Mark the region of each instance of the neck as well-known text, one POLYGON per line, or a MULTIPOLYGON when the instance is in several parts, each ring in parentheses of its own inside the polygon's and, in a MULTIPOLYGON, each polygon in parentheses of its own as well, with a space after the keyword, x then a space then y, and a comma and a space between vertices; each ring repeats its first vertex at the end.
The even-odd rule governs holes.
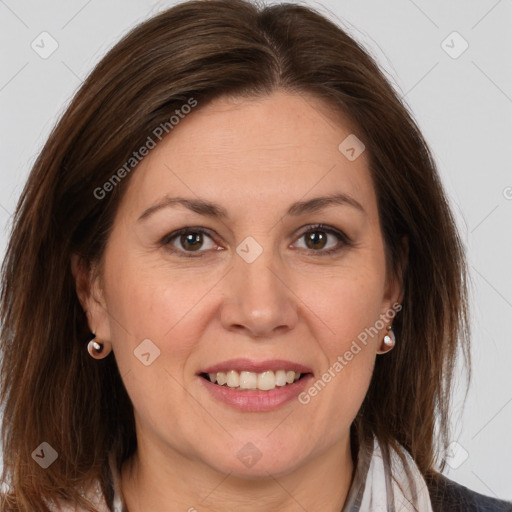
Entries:
POLYGON ((155 446, 140 444, 136 453, 123 464, 120 476, 120 486, 125 504, 129 512, 141 512, 149 510, 156 512, 168 512, 178 510, 190 512, 216 512, 235 509, 240 512, 290 512, 298 509, 310 512, 341 512, 352 482, 355 466, 355 459, 351 451, 349 431, 346 436, 323 453, 306 461, 294 470, 284 475, 253 478, 239 477, 232 473, 223 474, 200 462, 175 453, 170 457, 155 446))

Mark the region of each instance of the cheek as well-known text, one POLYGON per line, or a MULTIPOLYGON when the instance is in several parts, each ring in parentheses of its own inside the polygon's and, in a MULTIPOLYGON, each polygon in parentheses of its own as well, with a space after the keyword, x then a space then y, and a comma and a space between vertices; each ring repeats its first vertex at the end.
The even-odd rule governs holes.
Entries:
POLYGON ((323 348, 331 361, 349 349, 353 340, 365 341, 369 344, 378 338, 375 327, 382 313, 383 295, 383 282, 379 272, 351 268, 340 271, 338 275, 334 275, 315 280, 311 280, 309 284, 303 286, 300 296, 307 297, 307 305, 311 311, 321 322, 317 320, 316 324, 321 327, 317 334, 321 340, 323 348))
MULTIPOLYGON (((115 320, 114 326, 123 338, 128 332, 131 337, 140 341, 146 338, 151 338, 158 344, 168 343, 177 338, 173 334, 187 325, 186 318, 191 315, 211 286, 209 278, 198 270, 191 279, 190 271, 184 272, 160 262, 156 263, 148 258, 134 258, 128 257, 117 265, 111 263, 111 271, 106 286, 109 291, 109 307, 115 320)), ((180 338, 186 343, 188 336, 180 338)))
POLYGON ((198 304, 209 288, 200 278, 195 286, 180 281, 179 273, 164 268, 126 258, 118 261, 118 265, 109 264, 111 271, 105 284, 109 292, 109 312, 113 346, 118 367, 128 394, 134 406, 138 419, 155 432, 164 425, 187 423, 187 418, 177 414, 191 405, 187 403, 187 393, 183 390, 187 380, 188 362, 199 338, 199 324, 193 321, 199 312, 198 304))
POLYGON ((190 321, 197 313, 199 300, 206 292, 205 284, 198 286, 188 286, 176 279, 176 274, 126 259, 119 260, 117 265, 110 264, 111 271, 105 283, 108 290, 108 300, 112 342, 118 367, 128 393, 136 409, 145 420, 158 422, 158 418, 181 406, 182 389, 189 367, 187 363, 199 337, 198 324, 190 321))
POLYGON ((323 354, 322 367, 300 401, 314 415, 320 429, 323 420, 337 430, 343 425, 347 428, 355 417, 363 401, 372 377, 375 360, 375 346, 380 343, 379 319, 382 311, 382 286, 381 277, 378 272, 357 273, 354 269, 349 275, 324 280, 321 294, 312 288, 307 292, 308 304, 314 305, 314 315, 323 321, 316 321, 318 328, 316 338, 323 354))
MULTIPOLYGON (((319 373, 299 397, 299 401, 310 418, 312 431, 324 432, 325 436, 323 442, 327 445, 336 439, 340 432, 347 431, 357 414, 367 392, 372 376, 375 360, 375 351, 371 345, 372 341, 361 342, 358 336, 364 330, 369 314, 356 309, 347 307, 345 311, 336 318, 331 319, 337 334, 329 339, 324 337, 322 349, 324 353, 324 363, 319 373)), ((349 300, 347 305, 353 304, 349 300)))

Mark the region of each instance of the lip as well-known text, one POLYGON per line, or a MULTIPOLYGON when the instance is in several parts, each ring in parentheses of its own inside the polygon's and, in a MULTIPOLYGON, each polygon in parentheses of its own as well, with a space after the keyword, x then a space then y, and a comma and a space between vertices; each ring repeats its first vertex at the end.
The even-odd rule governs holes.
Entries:
POLYGON ((307 387, 313 378, 313 374, 309 373, 293 383, 267 391, 251 390, 243 391, 239 391, 215 384, 201 376, 197 377, 205 388, 213 398, 243 412, 259 412, 272 411, 289 402, 297 398, 300 393, 307 387))
POLYGON ((313 373, 311 369, 301 364, 287 360, 279 359, 266 360, 258 362, 247 358, 236 358, 219 363, 201 370, 196 374, 208 373, 226 372, 232 370, 240 372, 243 371, 248 371, 256 373, 259 373, 270 370, 275 371, 281 370, 292 371, 305 374, 309 373, 313 373))

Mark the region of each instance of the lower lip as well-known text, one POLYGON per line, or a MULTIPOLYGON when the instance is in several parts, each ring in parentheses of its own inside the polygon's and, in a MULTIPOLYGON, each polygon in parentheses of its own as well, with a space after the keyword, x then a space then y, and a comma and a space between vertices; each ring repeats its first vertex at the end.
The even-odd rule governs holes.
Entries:
POLYGON ((240 391, 216 384, 198 375, 199 379, 214 398, 231 406, 242 411, 253 412, 258 412, 271 411, 288 402, 296 398, 307 386, 313 375, 309 374, 291 384, 271 390, 267 391, 252 390, 244 391, 240 391))

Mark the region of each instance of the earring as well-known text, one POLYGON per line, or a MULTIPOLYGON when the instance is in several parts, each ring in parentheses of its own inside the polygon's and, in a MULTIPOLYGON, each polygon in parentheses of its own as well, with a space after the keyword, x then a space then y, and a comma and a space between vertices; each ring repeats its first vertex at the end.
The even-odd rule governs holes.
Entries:
POLYGON ((102 359, 107 356, 110 352, 110 350, 106 351, 104 349, 104 345, 102 342, 98 341, 96 336, 94 334, 94 339, 90 340, 87 346, 87 349, 91 357, 95 359, 102 359))
POLYGON ((391 325, 389 325, 388 327, 387 325, 388 334, 385 335, 383 340, 385 348, 379 353, 384 353, 390 351, 394 346, 396 342, 396 340, 394 332, 391 325))

